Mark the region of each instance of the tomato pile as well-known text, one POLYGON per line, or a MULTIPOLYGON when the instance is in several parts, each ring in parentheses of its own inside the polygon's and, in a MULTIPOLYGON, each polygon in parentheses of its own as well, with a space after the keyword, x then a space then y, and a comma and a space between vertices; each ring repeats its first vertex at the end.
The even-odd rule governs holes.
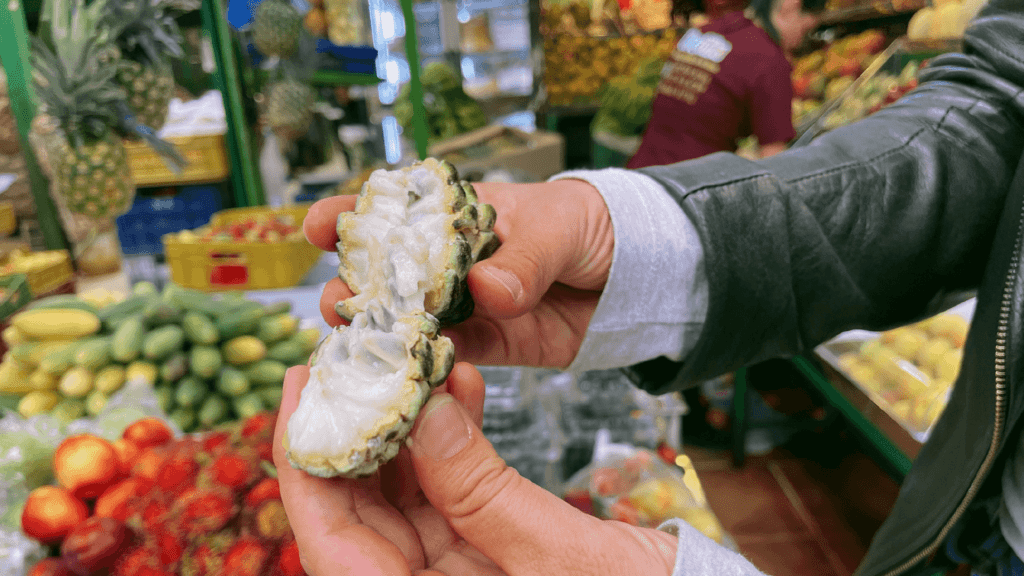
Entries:
POLYGON ((158 418, 145 418, 130 425, 114 443, 87 433, 66 438, 54 453, 54 474, 59 485, 39 487, 30 494, 22 514, 23 533, 59 550, 59 555, 46 558, 33 566, 28 576, 211 576, 218 575, 257 576, 304 576, 296 544, 284 510, 272 462, 272 439, 276 416, 264 411, 231 428, 175 439, 170 429, 158 418))

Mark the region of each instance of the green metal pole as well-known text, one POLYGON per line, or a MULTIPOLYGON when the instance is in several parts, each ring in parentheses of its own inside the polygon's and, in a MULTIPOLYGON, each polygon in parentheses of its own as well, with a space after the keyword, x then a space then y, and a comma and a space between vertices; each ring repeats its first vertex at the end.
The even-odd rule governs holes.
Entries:
POLYGON ((0 59, 3 63, 7 79, 10 102, 20 135, 20 142, 36 207, 39 224, 47 248, 53 250, 65 249, 69 247, 62 228, 57 210, 49 194, 47 181, 33 153, 28 138, 36 108, 31 76, 31 66, 29 60, 29 37, 23 7, 19 0, 0 2, 0 59))
POLYGON ((418 52, 415 17, 413 11, 413 0, 400 0, 406 27, 405 42, 406 54, 410 71, 410 97, 413 108, 413 136, 420 159, 427 159, 428 136, 423 95, 423 89, 420 77, 420 58, 418 52))
POLYGON ((204 26, 210 36, 217 68, 215 75, 224 103, 228 128, 227 142, 233 165, 231 172, 235 198, 239 207, 265 205, 265 198, 255 153, 253 149, 242 99, 241 82, 233 39, 226 20, 223 0, 204 0, 202 6, 204 26))
POLYGON ((861 433, 886 461, 888 465, 902 477, 905 477, 911 468, 912 460, 874 425, 865 417, 863 413, 847 400, 807 358, 796 356, 789 361, 826 397, 827 401, 841 413, 857 431, 861 433))

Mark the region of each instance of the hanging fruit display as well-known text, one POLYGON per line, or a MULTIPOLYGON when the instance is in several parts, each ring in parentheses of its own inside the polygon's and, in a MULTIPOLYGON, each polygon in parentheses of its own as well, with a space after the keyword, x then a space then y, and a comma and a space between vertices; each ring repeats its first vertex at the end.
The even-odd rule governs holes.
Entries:
POLYGON ((170 60, 180 58, 183 54, 181 34, 175 19, 158 4, 147 0, 121 0, 107 4, 106 22, 115 33, 115 42, 121 57, 116 78, 125 93, 129 107, 135 114, 139 123, 158 132, 165 123, 175 87, 170 60))
POLYGON ((327 36, 332 43, 341 46, 366 44, 365 34, 368 27, 363 16, 359 2, 355 0, 324 0, 327 28, 327 36))
POLYGON ((265 93, 266 110, 265 119, 267 124, 279 139, 286 141, 291 141, 299 138, 307 133, 313 121, 313 106, 315 102, 315 93, 311 86, 295 78, 287 78, 272 83, 267 86, 265 93))
POLYGON ((303 18, 301 13, 286 0, 263 0, 256 9, 252 26, 253 40, 255 47, 265 56, 289 57, 298 51, 300 35, 303 28, 303 18))
MULTIPOLYGON (((454 69, 446 62, 433 62, 424 67, 421 78, 424 95, 423 99, 426 113, 428 140, 432 142, 447 139, 486 126, 489 121, 480 105, 465 92, 454 69)), ((413 109, 409 84, 404 84, 394 106, 395 116, 407 134, 411 136, 413 132, 413 109)))

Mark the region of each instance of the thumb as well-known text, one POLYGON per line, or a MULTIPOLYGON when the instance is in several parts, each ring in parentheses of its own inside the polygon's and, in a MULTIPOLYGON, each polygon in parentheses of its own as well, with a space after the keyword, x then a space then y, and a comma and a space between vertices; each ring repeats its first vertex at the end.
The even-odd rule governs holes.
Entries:
POLYGON ((501 246, 493 255, 471 268, 467 281, 476 306, 489 316, 496 318, 512 318, 520 316, 534 308, 560 274, 564 259, 561 255, 545 249, 536 242, 529 240, 514 240, 501 246))
POLYGON ((496 563, 508 574, 603 574, 608 564, 598 566, 593 563, 607 556, 608 527, 604 522, 580 512, 556 496, 522 477, 501 459, 462 406, 448 394, 435 394, 426 405, 411 434, 410 449, 414 468, 425 496, 463 539, 496 563))

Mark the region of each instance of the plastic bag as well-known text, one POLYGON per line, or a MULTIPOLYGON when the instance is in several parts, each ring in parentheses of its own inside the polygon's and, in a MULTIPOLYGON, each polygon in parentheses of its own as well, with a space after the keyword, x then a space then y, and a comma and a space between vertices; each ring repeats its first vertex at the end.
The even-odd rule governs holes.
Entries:
POLYGON ((682 456, 678 461, 687 468, 685 472, 678 467, 667 464, 652 451, 625 444, 614 444, 609 441, 610 435, 606 429, 598 432, 593 461, 567 481, 564 488, 563 498, 578 508, 601 518, 621 521, 636 526, 655 529, 665 521, 674 518, 683 519, 713 540, 735 550, 735 545, 724 531, 716 516, 708 505, 698 479, 687 457, 682 456))

